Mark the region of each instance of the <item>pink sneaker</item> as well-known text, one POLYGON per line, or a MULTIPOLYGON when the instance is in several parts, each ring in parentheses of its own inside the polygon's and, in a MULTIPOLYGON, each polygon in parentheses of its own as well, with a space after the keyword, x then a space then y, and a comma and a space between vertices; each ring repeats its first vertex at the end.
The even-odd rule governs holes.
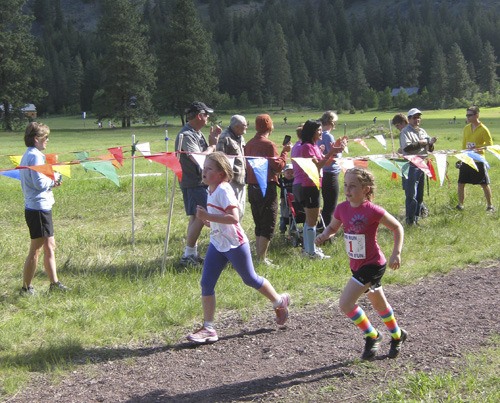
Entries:
POLYGON ((279 326, 284 325, 288 318, 288 307, 291 301, 290 299, 290 295, 286 293, 281 295, 282 300, 281 304, 277 307, 275 308, 276 318, 276 322, 279 326))
POLYGON ((188 335, 187 338, 190 341, 199 344, 203 344, 214 343, 218 341, 218 337, 216 332, 215 329, 208 329, 204 327, 201 328, 195 332, 188 335))

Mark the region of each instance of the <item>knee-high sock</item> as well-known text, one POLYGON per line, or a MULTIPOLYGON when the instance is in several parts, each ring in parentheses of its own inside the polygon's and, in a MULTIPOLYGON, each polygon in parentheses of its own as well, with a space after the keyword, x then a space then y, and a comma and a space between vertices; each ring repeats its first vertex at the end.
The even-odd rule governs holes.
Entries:
POLYGON ((312 227, 306 224, 304 224, 303 236, 304 242, 304 248, 308 254, 314 254, 315 252, 314 242, 316 237, 316 226, 312 227))
POLYGON ((351 311, 347 315, 361 331, 363 331, 365 337, 377 338, 378 334, 377 330, 372 326, 363 309, 357 306, 351 311))
POLYGON ((379 312, 378 313, 382 319, 387 328, 390 332, 393 339, 399 339, 401 336, 401 332, 394 315, 393 309, 390 305, 386 310, 379 312))

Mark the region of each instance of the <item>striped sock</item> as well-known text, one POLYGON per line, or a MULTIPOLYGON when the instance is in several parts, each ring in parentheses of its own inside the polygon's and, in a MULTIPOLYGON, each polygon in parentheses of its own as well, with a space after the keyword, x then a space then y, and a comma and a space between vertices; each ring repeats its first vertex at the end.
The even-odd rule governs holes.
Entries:
POLYGON ((393 310, 391 306, 389 306, 386 310, 378 312, 378 313, 382 319, 387 328, 390 332, 392 338, 398 340, 401 336, 401 331, 399 327, 395 318, 393 310))
POLYGON ((357 306, 351 311, 346 315, 353 321, 355 325, 363 331, 365 337, 377 338, 378 334, 377 330, 372 326, 363 309, 357 306))

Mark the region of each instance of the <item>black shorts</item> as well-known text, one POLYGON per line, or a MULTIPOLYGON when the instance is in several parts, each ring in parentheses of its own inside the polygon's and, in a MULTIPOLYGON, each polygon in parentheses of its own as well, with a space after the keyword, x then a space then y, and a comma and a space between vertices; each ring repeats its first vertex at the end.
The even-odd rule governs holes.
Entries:
POLYGON ((45 237, 50 237, 54 236, 53 222, 52 217, 52 210, 46 211, 25 209, 25 219, 29 229, 31 239, 35 239, 45 237))
POLYGON ((374 290, 375 289, 381 287, 381 280, 385 272, 386 268, 386 264, 383 265, 369 264, 361 267, 356 271, 351 271, 353 275, 352 277, 361 285, 365 285, 370 283, 370 289, 374 290))
POLYGON ((479 184, 481 185, 486 184, 490 184, 490 181, 487 170, 486 170, 483 162, 474 161, 479 171, 477 171, 468 165, 462 162, 460 166, 459 174, 458 183, 465 184, 479 184))
POLYGON ((311 186, 302 186, 300 190, 300 194, 301 196, 300 201, 301 205, 305 208, 320 208, 320 190, 315 186, 309 187, 311 186))

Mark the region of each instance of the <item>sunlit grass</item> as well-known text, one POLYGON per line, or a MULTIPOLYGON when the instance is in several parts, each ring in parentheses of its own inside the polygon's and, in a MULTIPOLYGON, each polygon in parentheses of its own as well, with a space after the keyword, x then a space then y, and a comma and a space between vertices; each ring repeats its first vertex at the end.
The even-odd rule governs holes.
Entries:
MULTIPOLYGON (((187 221, 183 209, 181 193, 176 189, 166 268, 162 268, 173 174, 169 172, 168 193, 164 166, 141 158, 135 159, 136 173, 162 175, 137 177, 135 183, 134 245, 132 245, 132 190, 130 146, 133 133, 139 142, 151 142, 151 152, 165 151, 165 128, 136 127, 124 130, 95 129, 75 118, 52 118, 47 120, 52 130, 47 152, 59 154, 59 161, 73 161, 75 151, 88 150, 91 157, 105 154, 108 147, 124 146, 125 164, 119 171, 120 188, 94 172, 85 172, 80 165, 72 165, 72 178, 65 178, 62 186, 54 190, 56 203, 53 209, 57 244, 56 254, 60 279, 73 290, 65 295, 48 295, 48 281, 40 267, 34 282, 38 294, 33 298, 21 298, 18 294, 21 283, 23 262, 30 244, 24 219, 22 195, 18 181, 0 176, 0 226, 0 248, 2 255, 0 270, 0 370, 1 396, 12 394, 28 381, 32 372, 59 374, 86 360, 89 352, 101 359, 107 355, 135 345, 176 342, 200 320, 199 270, 180 270, 176 264, 183 250, 187 221)), ((499 257, 500 243, 498 213, 486 214, 484 198, 480 187, 467 187, 466 211, 455 211, 457 171, 450 156, 449 178, 442 187, 431 181, 425 199, 431 214, 419 227, 406 230, 402 269, 397 272, 388 271, 383 283, 407 284, 433 273, 444 273, 454 268, 499 257)), ((278 291, 286 290, 291 293, 296 309, 304 305, 335 299, 350 275, 342 238, 324 246, 325 253, 334 256, 327 263, 302 259, 299 250, 277 235, 271 245, 270 256, 279 266, 278 270, 257 266, 258 273, 268 278, 278 291)), ((233 270, 227 269, 217 285, 219 314, 230 311, 244 319, 270 309, 268 302, 243 284, 233 270)), ((450 117, 463 115, 464 111, 424 112, 423 126, 431 134, 439 137, 436 149, 459 149, 463 125, 448 124, 450 117)), ((399 219, 404 220, 404 196, 400 181, 390 180, 390 173, 371 163, 377 182, 376 201, 399 219)), ((289 125, 282 124, 283 113, 271 112, 276 128, 272 138, 279 144, 285 133, 293 135, 296 124, 306 119, 320 117, 321 111, 286 112, 289 125)), ((340 115, 338 134, 343 133, 343 122, 351 138, 372 129, 372 114, 340 115)), ((7 155, 21 155, 25 150, 22 133, 2 133, 1 170, 12 167, 7 155)), ((365 138, 370 152, 354 142, 350 143, 348 156, 390 153, 390 141, 386 151, 374 138, 365 138)), ((494 199, 500 198, 500 162, 487 152, 494 199)), ((483 111, 484 119, 494 136, 500 127, 500 108, 483 111)), ((392 247, 392 233, 381 228, 378 240, 388 255, 392 247)), ((254 240, 252 219, 249 207, 242 223, 250 239, 254 240)), ((208 231, 203 231, 199 249, 204 252, 208 244, 208 231)), ((381 125, 395 113, 376 113, 381 125)), ((172 120, 177 125, 168 127, 170 137, 174 137, 181 124, 172 120)), ((254 133, 251 125, 246 136, 247 141, 254 133)), ((247 116, 251 124, 256 112, 247 116)), ((226 125, 230 116, 221 116, 226 125)))

